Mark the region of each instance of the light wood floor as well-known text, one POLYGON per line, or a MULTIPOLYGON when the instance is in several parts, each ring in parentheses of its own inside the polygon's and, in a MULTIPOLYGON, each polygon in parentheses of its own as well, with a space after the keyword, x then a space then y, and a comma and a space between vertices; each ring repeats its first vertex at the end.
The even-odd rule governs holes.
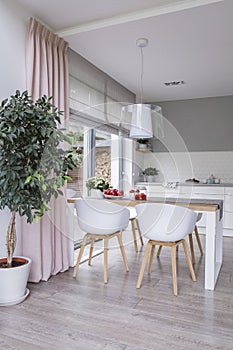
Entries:
MULTIPOLYGON (((81 264, 76 281, 72 277, 73 270, 51 277, 49 281, 36 284, 28 284, 31 292, 27 300, 20 304, 15 306, 0 308, 0 350, 35 350, 40 349, 53 350, 101 350, 146 350, 183 349, 188 350, 233 349, 233 238, 224 238, 224 262, 215 292, 204 290, 204 259, 196 262, 195 269, 197 277, 197 282, 192 282, 182 249, 180 249, 178 261, 178 283, 179 293, 178 297, 173 296, 171 274, 170 249, 163 248, 159 261, 155 256, 150 277, 144 276, 141 289, 135 289, 140 266, 144 252, 145 247, 138 254, 134 252, 133 243, 126 245, 126 252, 128 259, 130 271, 126 274, 119 250, 112 247, 109 253, 109 282, 105 286, 103 282, 103 254, 93 259, 93 266, 89 267, 87 263, 81 264)), ((204 237, 201 238, 204 246, 204 237)))

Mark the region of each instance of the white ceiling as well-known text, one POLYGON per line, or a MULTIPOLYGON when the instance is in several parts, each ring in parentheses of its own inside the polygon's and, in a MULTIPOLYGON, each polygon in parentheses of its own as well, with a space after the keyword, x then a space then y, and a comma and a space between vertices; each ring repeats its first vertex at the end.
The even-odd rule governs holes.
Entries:
POLYGON ((25 7, 31 14, 47 25, 55 32, 67 41, 72 49, 76 51, 132 91, 139 94, 140 86, 140 52, 135 43, 137 38, 144 37, 149 38, 149 46, 144 49, 144 74, 143 81, 144 91, 143 95, 145 102, 153 102, 167 100, 175 100, 205 97, 233 95, 233 19, 233 0, 102 0, 15 0, 25 7), (178 80, 186 81, 184 85, 169 87, 164 86, 165 82, 178 80))

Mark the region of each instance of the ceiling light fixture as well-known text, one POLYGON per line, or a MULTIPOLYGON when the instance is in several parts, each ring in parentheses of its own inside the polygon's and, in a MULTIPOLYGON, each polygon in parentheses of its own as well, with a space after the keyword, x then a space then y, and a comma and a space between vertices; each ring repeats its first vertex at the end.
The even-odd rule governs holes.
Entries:
POLYGON ((161 114, 162 111, 160 106, 149 104, 143 104, 143 73, 144 75, 143 66, 143 48, 148 47, 148 39, 144 38, 139 38, 136 42, 136 46, 140 48, 141 56, 141 70, 140 81, 141 79, 140 103, 129 105, 126 108, 128 112, 132 113, 130 131, 130 138, 137 139, 153 138, 152 113, 154 111, 161 114))

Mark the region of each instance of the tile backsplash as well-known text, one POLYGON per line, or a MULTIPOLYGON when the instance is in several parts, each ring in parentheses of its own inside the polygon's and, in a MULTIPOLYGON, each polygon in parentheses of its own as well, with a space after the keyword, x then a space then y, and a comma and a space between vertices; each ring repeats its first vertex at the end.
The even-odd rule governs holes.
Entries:
POLYGON ((218 151, 214 152, 176 152, 172 153, 164 152, 158 152, 144 154, 143 167, 155 167, 160 170, 159 174, 155 180, 159 182, 170 182, 177 181, 182 182, 189 178, 195 178, 201 181, 208 178, 212 173, 217 178, 219 178, 222 183, 233 183, 233 152, 223 152, 218 151))

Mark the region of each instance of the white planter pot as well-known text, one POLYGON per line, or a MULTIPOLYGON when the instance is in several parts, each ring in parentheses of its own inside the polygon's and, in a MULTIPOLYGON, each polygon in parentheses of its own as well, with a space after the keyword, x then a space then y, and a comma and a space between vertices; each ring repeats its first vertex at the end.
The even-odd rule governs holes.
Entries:
POLYGON ((138 144, 138 150, 146 150, 148 148, 147 144, 138 144))
MULTIPOLYGON (((4 306, 13 305, 17 304, 23 301, 29 294, 29 290, 26 288, 29 274, 31 265, 31 259, 19 256, 13 258, 13 260, 17 259, 21 261, 26 261, 26 263, 22 265, 16 267, 10 268, 0 268, 0 279, 1 283, 0 294, 0 306, 4 306)), ((0 261, 6 260, 6 258, 1 258, 0 261)))
POLYGON ((151 183, 149 182, 155 182, 155 176, 154 175, 150 175, 148 176, 147 177, 147 182, 151 183))
POLYGON ((90 193, 91 191, 91 197, 94 198, 103 198, 104 197, 103 192, 102 192, 98 189, 91 189, 90 193))

